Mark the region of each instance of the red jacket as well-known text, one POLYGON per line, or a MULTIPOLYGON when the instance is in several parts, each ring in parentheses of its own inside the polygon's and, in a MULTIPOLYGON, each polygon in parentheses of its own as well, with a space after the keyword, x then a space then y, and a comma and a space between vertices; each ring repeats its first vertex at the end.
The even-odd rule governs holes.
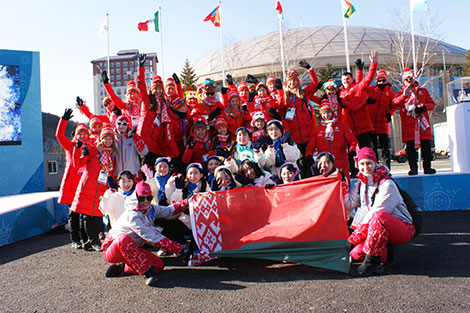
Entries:
POLYGON ((375 76, 377 68, 377 63, 371 63, 369 71, 365 79, 357 82, 353 82, 347 90, 344 86, 340 87, 340 96, 342 100, 345 99, 349 104, 352 109, 343 108, 342 113, 341 120, 348 125, 356 136, 369 132, 373 130, 372 122, 371 122, 367 111, 365 102, 368 97, 367 90, 375 76))
POLYGON ((299 145, 308 141, 315 126, 316 126, 315 115, 312 108, 309 106, 308 101, 312 100, 318 84, 318 79, 314 70, 312 69, 308 71, 311 78, 311 83, 303 89, 305 98, 301 99, 294 94, 290 94, 279 113, 284 118, 283 121, 284 128, 290 130, 292 139, 299 145), (292 119, 285 118, 289 109, 295 109, 295 114, 292 119))
POLYGON ((242 109, 242 106, 240 102, 240 112, 234 112, 230 107, 228 100, 228 94, 222 94, 224 108, 222 111, 222 116, 228 124, 228 129, 231 134, 234 135, 236 130, 240 127, 247 125, 251 120, 250 114, 242 109))
MULTIPOLYGON (((128 116, 130 121, 131 121, 132 128, 134 128, 138 126, 139 119, 140 115, 140 103, 138 104, 126 103, 121 100, 114 92, 113 88, 111 87, 110 83, 106 83, 108 84, 104 84, 105 89, 113 102, 122 112, 122 114, 126 115, 128 116)), ((113 127, 115 127, 114 124, 113 127)))
POLYGON ((255 112, 261 112, 264 114, 266 122, 267 122, 273 119, 269 116, 268 108, 273 108, 278 110, 280 107, 277 100, 270 95, 264 96, 266 97, 261 97, 258 95, 256 95, 253 101, 254 102, 249 102, 247 106, 249 113, 250 116, 252 117, 255 112))
POLYGON ((211 147, 211 143, 208 137, 207 140, 203 141, 195 139, 196 141, 195 145, 193 149, 191 149, 187 147, 182 157, 182 162, 186 164, 193 163, 193 162, 204 163, 203 159, 207 159, 207 156, 210 151, 211 147))
MULTIPOLYGON (((408 98, 403 95, 404 91, 404 88, 396 94, 398 95, 392 102, 400 108, 402 139, 403 143, 414 140, 414 132, 416 124, 418 120, 409 115, 405 108, 405 104, 408 98)), ((427 110, 421 114, 417 115, 417 117, 423 116, 426 121, 429 125, 425 131, 420 126, 420 140, 433 140, 432 128, 429 117, 428 112, 434 110, 435 104, 428 91, 424 88, 419 87, 418 83, 415 83, 415 93, 417 96, 417 106, 425 106, 427 110)))
POLYGON ((368 90, 368 95, 373 98, 376 99, 376 103, 367 106, 367 110, 369 114, 369 117, 372 123, 373 129, 373 134, 390 134, 390 128, 389 123, 387 120, 387 113, 391 115, 395 114, 397 110, 397 106, 393 104, 393 100, 395 97, 395 93, 391 90, 391 86, 387 85, 383 90, 375 86, 371 86, 368 90))
POLYGON ((161 126, 161 118, 156 110, 149 110, 150 104, 150 99, 146 89, 145 78, 145 67, 139 67, 139 74, 137 78, 137 84, 141 94, 142 99, 141 106, 139 121, 137 132, 142 138, 149 151, 154 153, 159 154, 159 142, 161 126))
POLYGON ((186 137, 189 133, 191 126, 187 118, 181 118, 177 115, 168 107, 168 113, 170 117, 170 122, 166 122, 162 123, 161 127, 159 143, 160 147, 160 154, 164 156, 168 156, 172 158, 179 156, 184 150, 186 144, 185 141, 186 137))
POLYGON ((85 166, 85 170, 81 177, 71 208, 72 212, 94 216, 103 216, 99 208, 100 198, 108 188, 107 185, 99 183, 98 179, 101 168, 101 166, 97 148, 92 145, 88 145, 89 155, 87 156, 80 156, 80 166, 85 166))
POLYGON ((334 125, 334 139, 330 142, 326 141, 325 136, 325 132, 326 126, 320 125, 314 129, 306 150, 306 155, 313 155, 316 149, 317 153, 324 152, 330 152, 335 158, 335 165, 338 169, 342 169, 345 175, 349 178, 349 173, 348 154, 347 143, 349 146, 349 150, 354 151, 358 143, 355 136, 347 125, 340 121, 336 121, 334 125))
POLYGON ((57 126, 56 133, 56 137, 60 145, 64 148, 66 163, 60 187, 60 195, 58 201, 58 203, 69 205, 72 204, 77 187, 80 180, 81 175, 77 162, 73 162, 74 158, 78 158, 78 156, 81 152, 80 149, 75 149, 75 143, 69 140, 65 135, 65 131, 68 121, 61 118, 57 126))

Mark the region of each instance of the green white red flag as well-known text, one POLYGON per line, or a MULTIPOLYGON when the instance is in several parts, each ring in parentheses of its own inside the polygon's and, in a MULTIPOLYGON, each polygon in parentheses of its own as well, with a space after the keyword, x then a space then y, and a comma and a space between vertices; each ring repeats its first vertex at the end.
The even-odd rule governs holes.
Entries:
POLYGON ((148 20, 144 22, 138 23, 138 30, 141 31, 148 31, 159 32, 159 10, 157 10, 152 17, 148 20))
POLYGON ((281 5, 280 1, 277 1, 276 8, 276 9, 278 12, 278 18, 279 20, 283 20, 284 19, 283 10, 282 6, 281 5))
POLYGON ((345 241, 348 236, 343 200, 343 194, 340 174, 327 177, 315 177, 277 186, 268 190, 263 187, 250 187, 218 192, 197 193, 190 200, 190 208, 192 232, 200 251, 191 257, 189 265, 195 265, 219 257, 241 257, 266 259, 298 263, 345 272, 349 271, 349 255, 345 247, 345 241))

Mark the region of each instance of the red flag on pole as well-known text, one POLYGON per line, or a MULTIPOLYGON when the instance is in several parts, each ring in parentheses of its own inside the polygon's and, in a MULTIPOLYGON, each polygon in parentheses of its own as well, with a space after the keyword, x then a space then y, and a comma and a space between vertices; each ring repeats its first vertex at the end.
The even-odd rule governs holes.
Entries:
POLYGON ((204 20, 205 21, 211 21, 214 25, 216 27, 220 27, 220 22, 219 7, 221 6, 217 6, 204 20))

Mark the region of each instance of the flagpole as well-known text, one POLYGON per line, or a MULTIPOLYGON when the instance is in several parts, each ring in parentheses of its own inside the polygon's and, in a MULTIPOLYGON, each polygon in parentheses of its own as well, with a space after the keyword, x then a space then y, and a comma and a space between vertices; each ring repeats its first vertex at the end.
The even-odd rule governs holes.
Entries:
POLYGON ((411 28, 412 42, 412 46, 413 64, 413 70, 415 74, 416 76, 417 74, 417 65, 415 49, 415 44, 414 27, 413 10, 411 2, 411 0, 409 0, 410 8, 410 16, 411 28))
MULTIPOLYGON (((347 28, 346 24, 346 20, 343 13, 342 19, 343 21, 344 40, 345 48, 346 61, 347 69, 348 72, 351 72, 350 67, 349 51, 348 44, 347 28)), ((343 0, 339 0, 341 1, 343 0)))
POLYGON ((107 25, 107 29, 108 33, 106 37, 107 41, 107 72, 109 76, 110 74, 110 60, 109 43, 109 13, 106 13, 107 25))
POLYGON ((163 43, 162 24, 162 11, 161 7, 159 7, 158 16, 159 14, 158 23, 160 38, 160 49, 161 47, 159 62, 161 66, 161 76, 163 80, 165 76, 164 72, 163 53, 163 43))
POLYGON ((283 81, 287 80, 286 79, 285 70, 285 66, 284 53, 283 46, 282 29, 282 21, 279 17, 278 21, 279 23, 279 27, 280 45, 281 59, 282 69, 283 81))
POLYGON ((224 45, 223 41, 222 22, 222 10, 221 1, 219 1, 219 13, 220 33, 221 49, 221 53, 222 71, 222 86, 225 86, 225 79, 224 60, 224 45))

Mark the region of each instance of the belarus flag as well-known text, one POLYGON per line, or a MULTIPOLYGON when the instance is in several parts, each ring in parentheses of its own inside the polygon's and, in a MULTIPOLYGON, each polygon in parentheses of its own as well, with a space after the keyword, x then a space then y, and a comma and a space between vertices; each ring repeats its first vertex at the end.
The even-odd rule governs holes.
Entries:
POLYGON ((139 31, 148 31, 159 32, 159 11, 156 11, 153 17, 145 22, 139 23, 138 22, 138 27, 139 31))
POLYGON ((190 258, 190 265, 195 265, 219 257, 238 257, 266 259, 303 264, 345 272, 349 271, 349 255, 345 246, 348 232, 344 207, 341 177, 339 174, 326 177, 315 177, 277 186, 268 190, 263 187, 250 187, 218 192, 197 193, 190 200, 190 215, 193 235, 200 250, 190 258))

